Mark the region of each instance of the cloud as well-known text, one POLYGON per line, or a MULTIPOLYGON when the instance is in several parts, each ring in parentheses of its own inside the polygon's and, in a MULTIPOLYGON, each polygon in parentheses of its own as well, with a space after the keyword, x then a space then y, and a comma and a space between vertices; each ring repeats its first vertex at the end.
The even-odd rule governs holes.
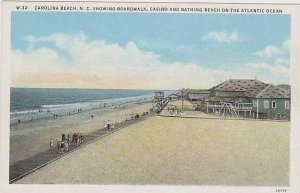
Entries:
POLYGON ((287 50, 290 50, 290 40, 286 40, 283 44, 283 48, 287 50))
POLYGON ((19 50, 12 51, 12 63, 13 61, 12 70, 13 74, 18 74, 23 73, 21 74, 30 73, 47 72, 49 71, 54 72, 58 72, 62 70, 62 65, 65 61, 63 60, 55 50, 48 48, 39 48, 41 49, 32 50, 23 52, 19 50))
POLYGON ((222 70, 205 68, 197 63, 171 62, 164 62, 159 55, 149 51, 143 51, 133 42, 129 42, 125 45, 121 45, 114 43, 108 43, 103 40, 89 40, 84 33, 70 35, 68 34, 54 34, 44 37, 27 36, 25 39, 29 44, 34 45, 32 49, 27 49, 26 51, 16 50, 12 50, 12 81, 14 86, 47 87, 74 87, 97 88, 136 88, 153 89, 176 88, 188 87, 199 88, 208 88, 226 79, 230 76, 231 72, 222 70), (56 48, 46 46, 50 43, 56 48), (64 53, 68 54, 67 58, 64 53))
POLYGON ((289 54, 290 40, 286 40, 279 46, 269 45, 267 46, 263 49, 253 53, 251 55, 260 56, 259 59, 268 61, 270 62, 263 62, 251 63, 245 65, 254 69, 259 69, 267 71, 271 74, 275 82, 289 82, 290 78, 290 65, 289 54))
POLYGON ((262 49, 252 53, 252 55, 263 57, 267 57, 278 56, 286 53, 289 52, 290 46, 290 40, 285 40, 281 46, 269 45, 262 49))
POLYGON ((266 69, 270 68, 270 65, 267 63, 249 63, 245 65, 247 66, 260 69, 266 69))
POLYGON ((204 36, 202 38, 203 41, 211 40, 215 41, 219 43, 228 43, 235 42, 240 40, 239 34, 236 32, 217 31, 213 31, 215 32, 210 32, 204 36))
POLYGON ((290 63, 289 59, 283 58, 277 58, 274 63, 277 65, 289 65, 290 63))
MULTIPOLYGON (((135 88, 152 89, 181 88, 185 87, 196 88, 209 88, 231 77, 238 78, 252 78, 257 75, 257 71, 251 71, 226 69, 208 68, 196 62, 168 62, 162 59, 160 55, 150 51, 144 51, 134 42, 128 42, 124 45, 113 43, 109 43, 101 39, 95 39, 91 40, 83 33, 77 34, 54 34, 44 37, 28 36, 24 39, 28 42, 29 49, 21 50, 12 50, 12 80, 13 86, 40 87, 66 87, 89 88, 135 88)), ((279 57, 272 63, 265 62, 255 63, 248 63, 246 66, 269 73, 268 77, 261 77, 263 81, 268 78, 283 81, 289 80, 289 60, 284 57, 279 57)))
POLYGON ((287 64, 288 61, 284 59, 280 58, 278 59, 277 59, 272 63, 249 63, 245 65, 255 69, 266 70, 270 72, 273 78, 272 82, 285 82, 289 82, 290 78, 290 67, 283 64, 287 64))
POLYGON ((260 56, 268 56, 268 57, 280 54, 280 52, 281 52, 279 48, 273 45, 270 45, 268 46, 263 49, 253 53, 253 55, 260 56))
POLYGON ((274 67, 273 67, 270 69, 272 73, 274 76, 275 77, 281 79, 289 79, 290 75, 290 69, 282 65, 278 65, 274 67))

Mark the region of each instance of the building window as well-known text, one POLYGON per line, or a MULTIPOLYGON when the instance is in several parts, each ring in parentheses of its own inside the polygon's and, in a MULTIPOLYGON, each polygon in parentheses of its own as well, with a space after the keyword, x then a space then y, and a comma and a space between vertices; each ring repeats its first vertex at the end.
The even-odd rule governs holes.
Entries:
POLYGON ((276 101, 272 101, 272 108, 276 108, 276 101))
POLYGON ((290 106, 289 101, 285 101, 285 109, 289 109, 290 106))
POLYGON ((264 101, 264 108, 269 108, 269 101, 264 101))

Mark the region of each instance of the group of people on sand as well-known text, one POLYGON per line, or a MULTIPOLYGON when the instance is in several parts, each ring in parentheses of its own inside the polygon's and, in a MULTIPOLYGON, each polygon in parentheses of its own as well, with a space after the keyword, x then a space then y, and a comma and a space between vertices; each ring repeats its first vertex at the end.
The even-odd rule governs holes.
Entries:
POLYGON ((168 107, 167 109, 170 114, 171 115, 175 115, 184 116, 184 112, 179 110, 179 109, 176 108, 178 107, 171 107, 173 108, 168 107))
POLYGON ((175 107, 171 107, 173 108, 168 107, 167 109, 171 115, 179 114, 179 112, 177 108, 175 107))
MULTIPOLYGON (((69 133, 67 136, 64 134, 62 134, 62 138, 57 140, 57 147, 58 153, 63 153, 68 151, 69 150, 69 146, 72 145, 77 146, 83 143, 83 137, 82 133, 75 133, 75 131, 72 137, 72 141, 71 139, 71 135, 69 133)), ((53 141, 51 138, 50 143, 50 148, 53 148, 53 141)))
POLYGON ((114 124, 109 120, 105 122, 104 126, 106 130, 114 129, 114 124))

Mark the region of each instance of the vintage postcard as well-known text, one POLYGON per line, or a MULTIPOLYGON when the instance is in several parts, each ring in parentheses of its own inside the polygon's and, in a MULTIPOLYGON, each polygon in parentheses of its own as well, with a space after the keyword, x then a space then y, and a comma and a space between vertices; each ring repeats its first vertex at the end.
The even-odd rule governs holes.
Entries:
POLYGON ((1 192, 59 191, 64 192, 84 191, 123 192, 133 191, 140 192, 229 192, 300 193, 300 144, 299 117, 300 79, 298 75, 300 60, 300 7, 296 4, 241 4, 188 2, 67 2, 55 1, 41 2, 4 1, 2 5, 1 86, 1 192))

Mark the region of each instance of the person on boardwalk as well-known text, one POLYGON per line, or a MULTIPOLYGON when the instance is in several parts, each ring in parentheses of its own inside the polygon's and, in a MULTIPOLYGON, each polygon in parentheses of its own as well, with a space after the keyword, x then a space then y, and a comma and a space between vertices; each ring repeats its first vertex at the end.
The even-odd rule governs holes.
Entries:
POLYGON ((77 145, 77 137, 75 132, 73 135, 74 143, 74 145, 77 145))
POLYGON ((64 152, 64 148, 65 146, 63 140, 60 144, 60 149, 59 153, 63 153, 64 152))
POLYGON ((114 129, 114 123, 111 123, 111 129, 114 129))
POLYGON ((78 145, 79 143, 79 138, 78 133, 75 133, 75 145, 78 145))
POLYGON ((80 144, 84 143, 83 142, 83 136, 81 132, 79 136, 80 144))
POLYGON ((104 121, 104 127, 106 131, 107 129, 107 122, 104 121))
POLYGON ((65 139, 65 134, 63 132, 62 137, 62 141, 66 140, 65 139))
POLYGON ((53 140, 51 138, 49 145, 52 150, 53 147, 53 140))
POLYGON ((75 141, 76 143, 75 139, 75 135, 76 135, 74 131, 72 138, 72 145, 75 145, 75 141))
POLYGON ((67 151, 68 151, 68 147, 69 147, 68 143, 65 139, 64 146, 64 150, 67 151))
POLYGON ((70 145, 70 139, 71 141, 70 134, 68 134, 67 141, 68 145, 70 145))
POLYGON ((107 122, 107 130, 110 130, 111 129, 112 123, 109 119, 107 122))
POLYGON ((60 140, 58 138, 57 144, 57 148, 58 152, 60 152, 61 144, 60 140))
POLYGON ((105 130, 109 130, 110 125, 109 127, 109 121, 106 121, 105 124, 105 130))

